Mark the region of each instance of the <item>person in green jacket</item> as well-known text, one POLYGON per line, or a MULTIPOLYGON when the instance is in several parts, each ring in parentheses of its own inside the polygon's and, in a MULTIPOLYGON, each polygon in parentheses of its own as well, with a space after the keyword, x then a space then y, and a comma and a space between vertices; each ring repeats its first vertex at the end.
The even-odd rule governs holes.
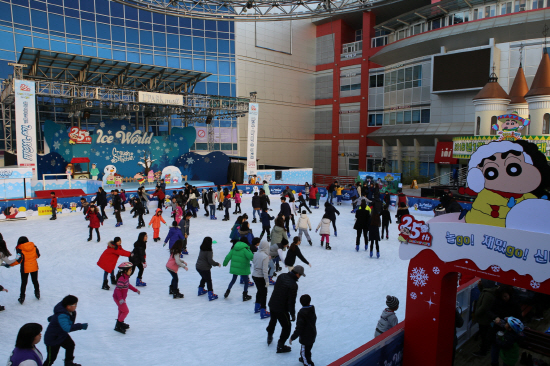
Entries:
POLYGON ((235 282, 238 276, 241 276, 241 281, 244 281, 243 301, 249 301, 252 297, 248 295, 249 277, 247 277, 251 274, 250 263, 254 257, 249 245, 239 240, 232 248, 225 258, 223 264, 224 268, 231 260, 230 272, 233 276, 227 290, 224 295, 224 299, 228 297, 231 289, 235 282))
MULTIPOLYGON (((498 288, 495 287, 491 288, 483 288, 479 298, 477 301, 473 320, 479 324, 479 333, 481 340, 480 349, 472 354, 476 356, 482 356, 486 355, 493 341, 492 337, 494 334, 491 330, 491 323, 494 319, 491 312, 497 298, 497 292, 498 288)), ((478 284, 478 287, 482 288, 482 284, 478 284)))

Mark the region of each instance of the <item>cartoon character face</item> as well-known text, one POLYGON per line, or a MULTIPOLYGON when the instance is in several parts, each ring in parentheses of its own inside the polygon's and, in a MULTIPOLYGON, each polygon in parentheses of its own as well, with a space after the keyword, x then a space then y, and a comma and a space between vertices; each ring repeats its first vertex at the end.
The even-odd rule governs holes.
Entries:
POLYGON ((92 168, 95 169, 96 168, 96 164, 94 163, 92 163, 92 168))
POLYGON ((410 234, 410 230, 406 227, 402 227, 400 231, 402 233, 406 235, 409 235, 410 234))
POLYGON ((107 165, 104 169, 104 174, 108 175, 111 174, 115 174, 116 172, 117 171, 115 166, 113 165, 107 165))
POLYGON ((139 180, 144 179, 144 178, 143 174, 139 173, 135 174, 134 178, 139 180))
POLYGON ((502 128, 504 130, 514 130, 523 129, 523 126, 520 126, 518 122, 514 120, 507 120, 503 123, 502 128))
POLYGON ((118 176, 115 178, 115 179, 117 183, 122 183, 122 177, 118 176))
POLYGON ((481 170, 485 179, 485 188, 490 190, 522 194, 531 192, 539 186, 542 178, 539 170, 531 164, 525 162, 525 156, 522 152, 514 151, 510 151, 506 153, 497 153, 483 160, 481 170))

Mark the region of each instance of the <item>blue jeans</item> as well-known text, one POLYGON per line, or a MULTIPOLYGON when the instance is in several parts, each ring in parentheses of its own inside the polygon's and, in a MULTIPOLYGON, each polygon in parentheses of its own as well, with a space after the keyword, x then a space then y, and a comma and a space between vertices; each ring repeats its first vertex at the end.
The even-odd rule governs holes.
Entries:
POLYGON ((256 219, 256 212, 258 212, 258 218, 260 218, 260 210, 253 209, 253 219, 256 219))
POLYGON ((211 217, 215 217, 216 206, 211 204, 209 206, 210 211, 210 215, 211 217))
POLYGON ((327 202, 331 203, 332 205, 333 197, 333 193, 335 192, 328 192, 327 195, 327 202))
POLYGON ((340 195, 338 195, 336 196, 337 200, 338 203, 342 202, 342 196, 340 195))
MULTIPOLYGON (((247 292, 249 280, 249 277, 246 275, 241 275, 242 280, 243 278, 244 284, 244 292, 247 292)), ((230 283, 229 282, 228 290, 230 290, 236 281, 238 275, 233 275, 233 277, 230 283)))

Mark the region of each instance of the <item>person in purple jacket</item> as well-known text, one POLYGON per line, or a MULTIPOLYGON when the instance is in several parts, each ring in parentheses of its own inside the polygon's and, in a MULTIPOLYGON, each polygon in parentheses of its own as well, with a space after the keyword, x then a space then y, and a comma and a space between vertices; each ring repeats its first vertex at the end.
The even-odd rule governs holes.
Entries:
POLYGON ((43 357, 40 351, 35 347, 40 341, 43 335, 41 334, 43 327, 37 323, 27 323, 21 327, 18 333, 14 350, 12 352, 8 360, 8 365, 13 366, 43 366, 43 357))
POLYGON ((181 230, 178 225, 177 221, 173 220, 172 227, 170 227, 169 232, 164 242, 164 247, 168 242, 169 244, 169 249, 172 249, 173 246, 176 241, 179 240, 185 241, 185 238, 181 230))

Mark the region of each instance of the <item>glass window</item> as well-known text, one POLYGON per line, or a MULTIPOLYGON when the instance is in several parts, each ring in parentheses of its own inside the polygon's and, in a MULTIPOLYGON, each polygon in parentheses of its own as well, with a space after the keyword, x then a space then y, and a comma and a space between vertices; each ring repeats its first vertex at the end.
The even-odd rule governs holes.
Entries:
POLYGON ((395 125, 396 123, 396 114, 395 112, 391 112, 390 115, 390 119, 389 124, 391 125, 395 125))
MULTIPOLYGON (((66 29, 67 33, 78 35, 82 34, 81 33, 80 26, 80 20, 75 18, 65 17, 66 29)), ((35 21, 33 14, 33 25, 35 21)))
MULTIPOLYGON (((32 22, 33 27, 39 27, 48 30, 47 14, 44 12, 36 10, 31 10, 32 22)), ((0 12, 2 11, 2 7, 0 7, 0 12)), ((10 16, 10 14, 7 15, 10 16)))
POLYGON ((415 35, 423 32, 423 23, 418 23, 420 24, 416 24, 411 28, 412 34, 413 35, 415 35))
POLYGON ((370 75, 369 82, 369 87, 376 87, 377 85, 377 75, 370 75))
POLYGON ((545 0, 532 0, 532 9, 539 9, 544 8, 544 4, 545 0))
POLYGON ((412 111, 405 111, 404 114, 404 124, 411 124, 412 118, 412 111))
POLYGON ((501 4, 500 7, 500 15, 510 14, 512 9, 512 2, 510 1, 511 2, 506 2, 501 4))
POLYGON ((485 6, 485 11, 484 18, 493 17, 496 15, 496 7, 495 5, 485 6))
POLYGON ((375 126, 376 124, 376 115, 372 114, 369 114, 369 119, 368 126, 375 126))
POLYGON ((422 109, 421 112, 421 123, 429 123, 430 121, 430 109, 422 109))
POLYGON ((0 32, 0 48, 6 50, 14 51, 15 50, 14 45, 14 38, 12 33, 4 32, 0 32))
POLYGON ((526 0, 515 0, 514 3, 514 12, 526 11, 526 0))
POLYGON ((96 34, 95 23, 90 21, 83 20, 81 21, 82 29, 82 34, 87 36, 88 37, 95 38, 96 36, 96 34))
POLYGON ((459 24, 464 22, 463 13, 458 13, 451 16, 450 19, 452 19, 452 24, 459 24))
POLYGON ((111 33, 110 26, 106 24, 101 23, 97 23, 97 37, 102 39, 109 40, 111 39, 111 33))
POLYGON ((204 30, 205 26, 204 25, 204 20, 202 19, 197 19, 193 18, 192 21, 192 28, 195 29, 200 29, 204 30))
POLYGON ((415 65, 413 69, 413 80, 420 79, 422 78, 422 65, 415 65))
POLYGON ((140 44, 148 45, 152 45, 152 32, 150 31, 140 30, 140 44))
POLYGON ((122 27, 112 25, 112 31, 113 39, 114 41, 125 42, 125 35, 124 28, 122 27))
POLYGON ((411 67, 405 69, 405 81, 412 81, 413 72, 413 68, 409 68, 411 67))
POLYGON ((15 24, 16 23, 27 25, 30 25, 30 23, 29 8, 26 8, 19 6, 14 5, 12 9, 13 9, 13 15, 15 24))
POLYGON ((390 123, 390 113, 385 113, 384 116, 384 123, 382 124, 386 125, 389 125, 390 123))
POLYGON ((61 16, 50 13, 48 18, 49 20, 49 26, 50 30, 58 31, 59 32, 63 32, 65 31, 64 26, 64 18, 61 16))
POLYGON ((420 110, 413 110, 412 113, 412 123, 420 123, 420 110))
POLYGON ((384 85, 384 76, 383 74, 379 74, 378 76, 377 74, 377 85, 375 86, 379 87, 383 87, 384 85))
POLYGON ((403 69, 399 69, 397 75, 397 83, 401 83, 405 81, 405 70, 403 69))
MULTIPOLYGON (((196 51, 204 51, 204 38, 196 37, 192 37, 193 39, 193 50, 196 51)), ((193 20, 195 20, 194 18, 193 20)))
POLYGON ((349 170, 359 170, 359 159, 357 158, 348 158, 348 162, 349 170))
POLYGON ((397 112, 396 115, 396 124, 403 124, 403 112, 397 112))
POLYGON ((153 32, 154 38, 154 45, 155 47, 159 47, 166 48, 166 37, 165 33, 155 32, 153 32))
POLYGON ((483 17, 483 9, 481 8, 477 9, 474 9, 474 14, 473 19, 475 20, 482 19, 483 17))

